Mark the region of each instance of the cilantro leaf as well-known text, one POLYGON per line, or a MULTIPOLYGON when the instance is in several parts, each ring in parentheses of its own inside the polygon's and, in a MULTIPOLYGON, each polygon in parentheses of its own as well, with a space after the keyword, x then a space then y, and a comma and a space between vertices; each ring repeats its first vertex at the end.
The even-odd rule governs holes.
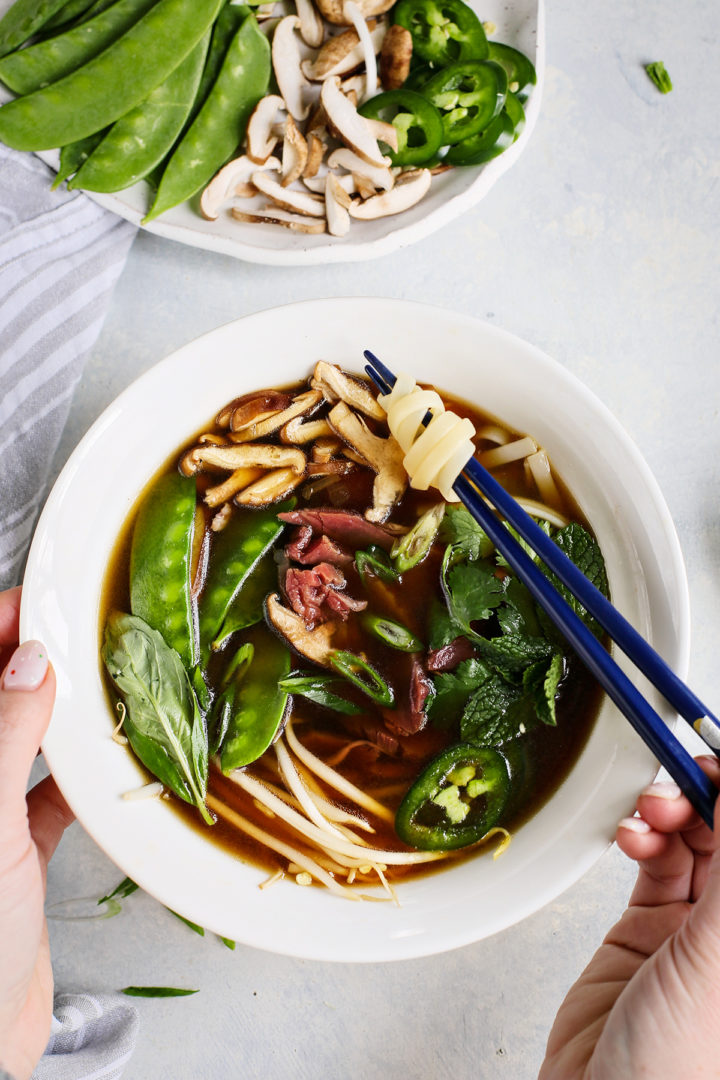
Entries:
POLYGON ((428 625, 428 641, 430 650, 435 650, 449 644, 458 637, 464 635, 464 629, 453 617, 445 603, 434 599, 430 609, 428 625))
POLYGON ((482 528, 465 508, 461 506, 448 506, 440 530, 441 539, 452 546, 467 559, 473 561, 490 556, 494 549, 494 545, 482 528))
POLYGON ((474 621, 486 621, 502 601, 504 592, 503 581, 496 576, 493 566, 483 562, 463 562, 448 571, 442 581, 449 609, 455 621, 459 623, 466 635, 473 637, 474 633, 470 624, 474 621))
MULTIPOLYGON (((534 550, 508 522, 504 522, 505 526, 507 530, 525 552, 534 562, 538 562, 538 558, 534 550)), ((536 521, 536 524, 545 535, 550 536, 552 532, 552 527, 548 521, 544 519, 536 521)), ((498 552, 496 560, 499 567, 509 568, 509 564, 503 555, 498 552)))
POLYGON ((543 637, 538 618, 535 602, 529 590, 514 575, 508 575, 505 580, 505 586, 504 597, 506 604, 500 607, 497 612, 499 624, 504 634, 522 634, 532 637, 543 637))

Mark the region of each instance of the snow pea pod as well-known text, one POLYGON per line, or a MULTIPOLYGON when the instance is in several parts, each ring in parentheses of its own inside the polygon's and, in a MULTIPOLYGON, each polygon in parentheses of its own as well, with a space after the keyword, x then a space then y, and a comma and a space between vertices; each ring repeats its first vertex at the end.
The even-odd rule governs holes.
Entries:
POLYGON ((244 20, 250 12, 250 8, 243 4, 226 3, 220 12, 213 27, 212 37, 205 66, 198 89, 196 101, 191 114, 192 118, 199 112, 216 81, 231 42, 235 35, 239 30, 244 20))
POLYGON ((150 95, 147 100, 116 121, 106 136, 78 171, 67 187, 102 192, 113 192, 132 186, 154 168, 167 154, 184 124, 196 94, 210 37, 208 32, 179 66, 150 95))
POLYGON ((209 29, 224 0, 157 0, 153 7, 123 35, 80 68, 51 85, 26 96, 17 98, 0 108, 0 140, 15 149, 26 150, 50 149, 82 138, 108 125, 144 100, 182 61, 209 29))
POLYGON ((177 473, 160 476, 145 494, 138 513, 132 538, 130 562, 130 594, 132 614, 140 617, 163 636, 168 645, 178 652, 187 670, 191 669, 196 661, 195 633, 190 590, 189 572, 196 502, 194 478, 186 478, 177 473))
POLYGON ((218 634, 212 644, 214 651, 222 648, 231 634, 254 625, 262 620, 264 615, 264 601, 268 594, 277 589, 278 571, 271 550, 261 558, 255 568, 248 576, 232 602, 218 634))
POLYGON ((94 18, 55 36, 31 45, 0 60, 0 79, 16 94, 29 94, 60 79, 86 63, 117 39, 142 17, 153 5, 156 0, 119 0, 116 4, 94 18))
POLYGON ((211 644, 218 637, 232 603, 258 562, 268 551, 279 537, 284 526, 277 518, 278 511, 289 508, 281 505, 262 511, 254 511, 234 517, 222 531, 214 535, 205 583, 199 602, 198 614, 201 662, 206 662, 210 652, 211 644))
POLYGON ((272 743, 281 727, 286 714, 289 694, 279 688, 278 683, 289 673, 291 664, 290 653, 277 637, 261 627, 251 633, 254 646, 254 655, 247 670, 243 670, 233 698, 231 713, 220 753, 221 769, 225 774, 256 761, 272 743))
POLYGON ((65 4, 68 0, 17 0, 0 20, 0 58, 18 48, 49 21, 65 4))
POLYGON ((57 175, 52 185, 53 189, 57 188, 62 182, 75 173, 95 149, 107 133, 107 129, 103 129, 82 139, 68 144, 62 147, 60 153, 60 161, 57 175))
MULTIPOLYGON (((51 32, 57 29, 61 31, 69 28, 70 24, 81 20, 94 6, 94 0, 67 0, 59 12, 45 23, 43 29, 43 33, 51 32)), ((110 5, 107 2, 106 7, 110 5)))
POLYGON ((218 77, 198 115, 173 154, 162 177, 154 203, 144 219, 145 224, 172 207, 190 198, 206 185, 218 169, 232 156, 242 139, 252 110, 267 91, 271 68, 269 43, 253 16, 248 15, 230 44, 218 77))

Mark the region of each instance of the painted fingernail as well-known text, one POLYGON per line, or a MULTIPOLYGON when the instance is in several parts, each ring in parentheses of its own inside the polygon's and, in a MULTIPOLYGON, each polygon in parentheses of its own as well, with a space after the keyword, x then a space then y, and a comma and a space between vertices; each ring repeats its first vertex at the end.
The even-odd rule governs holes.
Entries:
POLYGON ((623 818, 619 823, 618 828, 624 828, 637 833, 646 833, 651 830, 651 826, 644 820, 638 817, 623 818))
POLYGON ((682 793, 678 785, 671 781, 658 781, 647 787, 640 794, 647 795, 668 800, 674 800, 679 798, 682 793))
POLYGON ((30 640, 19 646, 12 655, 4 676, 3 685, 4 690, 32 691, 38 688, 44 680, 48 667, 47 651, 41 642, 34 640, 30 640))

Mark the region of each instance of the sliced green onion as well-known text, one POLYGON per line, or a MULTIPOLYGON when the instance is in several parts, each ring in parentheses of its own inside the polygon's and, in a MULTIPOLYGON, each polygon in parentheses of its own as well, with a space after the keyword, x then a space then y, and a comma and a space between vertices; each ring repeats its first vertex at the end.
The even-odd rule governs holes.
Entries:
POLYGON ((669 93, 673 88, 671 79, 662 61, 648 63, 645 67, 646 72, 651 80, 660 92, 665 93, 669 93))
POLYGON ((366 584, 366 574, 371 574, 388 583, 396 583, 399 579, 399 573, 393 568, 388 555, 383 549, 376 545, 371 545, 368 549, 355 552, 355 562, 358 573, 363 583, 366 584))
POLYGON ((364 660, 360 656, 348 651, 338 650, 331 655, 330 662, 340 673, 377 703, 384 706, 391 706, 394 701, 394 695, 392 689, 382 677, 364 660))
POLYGON ((148 986, 129 986, 122 989, 122 993, 130 996, 163 998, 168 997, 188 996, 200 992, 196 989, 187 989, 170 987, 148 986))
POLYGON ((179 914, 171 909, 166 909, 172 913, 175 917, 186 925, 192 930, 200 936, 204 936, 205 932, 204 928, 179 914))
POLYGON ((138 889, 138 885, 127 876, 115 888, 111 893, 97 900, 98 906, 111 900, 115 900, 124 899, 138 889))
POLYGON ((298 671, 292 672, 278 683, 279 689, 291 694, 303 696, 317 704, 347 715, 355 715, 362 712, 361 708, 348 700, 332 692, 328 687, 338 682, 337 678, 331 675, 320 674, 306 675, 298 671))
POLYGON ((406 572, 421 562, 428 554, 437 534, 445 512, 445 503, 438 503, 420 517, 410 531, 396 541, 391 549, 391 553, 396 570, 400 573, 406 572))
POLYGON ((420 651, 424 648, 423 644, 407 627, 393 620, 380 616, 370 616, 364 618, 363 623, 372 634, 391 647, 404 652, 415 652, 420 651))

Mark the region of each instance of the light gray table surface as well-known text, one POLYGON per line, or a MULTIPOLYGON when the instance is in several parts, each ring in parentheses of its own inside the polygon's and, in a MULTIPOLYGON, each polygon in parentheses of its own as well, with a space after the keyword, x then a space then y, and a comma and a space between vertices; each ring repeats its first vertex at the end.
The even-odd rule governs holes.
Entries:
MULTIPOLYGON (((696 691, 718 709, 720 453, 717 296, 720 285, 720 127, 717 122, 720 8, 711 0, 579 4, 571 0, 548 0, 547 75, 541 118, 522 158, 477 207, 451 226, 403 251, 369 263, 298 269, 254 266, 139 233, 74 403, 57 462, 58 468, 101 410, 138 374, 188 340, 239 316, 295 299, 376 294, 425 301, 488 320, 539 345, 582 379, 610 408, 636 441, 659 482, 677 526, 688 569, 694 636, 690 680, 696 691), (654 58, 665 61, 676 88, 665 97, 650 84, 641 65, 654 58)), ((409 1080, 500 1078, 530 1080, 537 1075, 549 1027, 563 996, 626 903, 635 871, 614 847, 578 884, 531 918, 499 935, 449 954, 391 965, 332 965, 289 959, 240 946, 232 953, 212 936, 200 939, 147 895, 132 896, 118 917, 102 922, 52 922, 51 935, 57 987, 107 989, 133 984, 184 984, 201 989, 192 999, 138 1001, 142 1028, 127 1080, 225 1080, 229 1078, 405 1078, 409 1080)), ((67 833, 48 873, 48 903, 101 894, 121 876, 78 825, 67 833)))

